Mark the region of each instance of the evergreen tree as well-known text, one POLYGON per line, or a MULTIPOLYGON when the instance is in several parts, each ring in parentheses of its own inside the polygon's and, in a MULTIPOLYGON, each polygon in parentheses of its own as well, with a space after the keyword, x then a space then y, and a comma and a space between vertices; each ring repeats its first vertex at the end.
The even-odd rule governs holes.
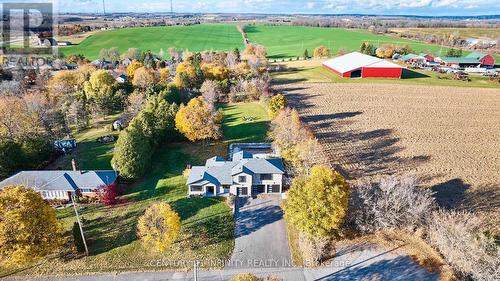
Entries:
POLYGON ((85 248, 79 225, 77 222, 74 222, 74 224, 72 230, 73 237, 75 246, 77 250, 77 251, 81 253, 85 251, 85 248))

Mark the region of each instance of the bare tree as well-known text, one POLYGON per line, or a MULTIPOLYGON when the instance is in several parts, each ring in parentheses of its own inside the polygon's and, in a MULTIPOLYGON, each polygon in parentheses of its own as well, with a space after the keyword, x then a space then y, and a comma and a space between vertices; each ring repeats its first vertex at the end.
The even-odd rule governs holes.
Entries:
POLYGON ((353 189, 350 199, 350 207, 347 222, 362 232, 367 233, 373 232, 387 228, 412 227, 423 225, 436 207, 432 192, 428 189, 419 187, 415 179, 411 177, 405 177, 401 178, 393 177, 388 177, 374 181, 362 183, 353 189))
POLYGON ((456 272, 466 279, 470 277, 476 280, 500 280, 500 262, 498 249, 493 237, 486 236, 481 226, 482 222, 478 217, 469 213, 461 212, 452 212, 441 211, 435 212, 429 228, 429 240, 433 246, 437 248, 456 272))
POLYGON ((204 99, 207 103, 211 107, 215 108, 215 103, 218 102, 219 97, 221 93, 220 87, 219 86, 217 82, 212 80, 207 80, 205 81, 204 81, 200 89, 200 93, 201 92, 204 99))

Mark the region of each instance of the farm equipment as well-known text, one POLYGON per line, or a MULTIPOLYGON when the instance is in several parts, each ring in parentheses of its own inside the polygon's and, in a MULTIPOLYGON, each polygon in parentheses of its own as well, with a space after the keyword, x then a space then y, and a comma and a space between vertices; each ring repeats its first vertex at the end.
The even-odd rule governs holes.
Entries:
POLYGON ((496 75, 498 76, 490 76, 490 81, 496 82, 500 83, 500 76, 496 75))
POLYGON ((457 80, 466 81, 470 82, 471 80, 468 73, 461 71, 459 71, 455 73, 453 78, 455 79, 453 80, 457 80))

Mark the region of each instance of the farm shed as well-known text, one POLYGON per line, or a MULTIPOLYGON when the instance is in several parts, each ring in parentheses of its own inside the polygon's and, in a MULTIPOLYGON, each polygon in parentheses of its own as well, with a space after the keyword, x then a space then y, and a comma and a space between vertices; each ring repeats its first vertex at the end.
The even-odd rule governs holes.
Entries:
POLYGON ((443 63, 448 66, 455 65, 462 67, 474 67, 478 66, 478 65, 482 67, 495 66, 496 61, 494 57, 490 55, 474 52, 464 57, 446 57, 442 58, 443 63))
POLYGON ((385 60, 356 52, 354 52, 331 59, 324 62, 323 66, 342 77, 355 78, 401 78, 403 67, 385 60))

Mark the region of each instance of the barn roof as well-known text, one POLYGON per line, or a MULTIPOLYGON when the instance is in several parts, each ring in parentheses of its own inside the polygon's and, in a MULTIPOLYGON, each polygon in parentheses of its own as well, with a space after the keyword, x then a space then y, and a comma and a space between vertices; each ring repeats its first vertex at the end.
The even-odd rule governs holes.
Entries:
POLYGON ((382 59, 367 55, 357 52, 353 52, 348 54, 341 56, 328 60, 323 63, 325 66, 341 73, 349 72, 363 67, 386 68, 402 68, 401 66, 384 60, 382 59))

